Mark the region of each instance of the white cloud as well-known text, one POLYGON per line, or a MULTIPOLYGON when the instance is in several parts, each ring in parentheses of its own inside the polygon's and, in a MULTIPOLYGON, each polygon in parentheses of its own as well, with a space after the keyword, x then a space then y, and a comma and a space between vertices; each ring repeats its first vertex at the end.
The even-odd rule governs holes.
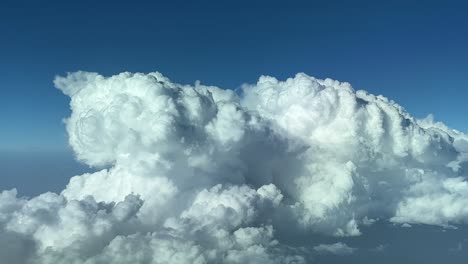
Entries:
POLYGON ((353 90, 349 84, 330 80, 319 80, 301 73, 283 82, 263 75, 255 85, 244 85, 242 95, 212 86, 175 84, 159 73, 140 74, 124 73, 108 78, 95 73, 78 72, 55 79, 55 85, 71 98, 71 115, 66 122, 70 144, 79 160, 96 168, 96 172, 73 177, 61 194, 47 193, 29 199, 18 197, 15 190, 0 192, 0 246, 13 241, 10 250, 0 250, 1 257, 15 263, 308 263, 310 254, 333 250, 351 253, 355 250, 341 243, 312 247, 305 245, 291 244, 283 239, 287 234, 304 233, 341 237, 361 235, 360 225, 373 225, 376 219, 391 221, 400 224, 426 224, 444 226, 468 223, 468 184, 466 179, 468 168, 468 136, 431 119, 415 120, 400 106, 384 97, 353 90))
POLYGON ((353 253, 357 250, 354 248, 350 247, 344 243, 338 242, 339 243, 329 244, 321 244, 317 246, 316 245, 313 249, 320 254, 324 254, 343 255, 348 255, 353 253))

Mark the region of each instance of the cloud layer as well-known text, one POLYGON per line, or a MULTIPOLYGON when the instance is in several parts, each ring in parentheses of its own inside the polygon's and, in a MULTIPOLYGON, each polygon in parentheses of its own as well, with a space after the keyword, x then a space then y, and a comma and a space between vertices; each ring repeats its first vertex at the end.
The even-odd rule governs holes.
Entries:
POLYGON ((263 75, 255 85, 244 85, 239 93, 197 83, 193 86, 174 83, 159 73, 140 74, 124 73, 110 77, 88 72, 77 72, 55 79, 55 85, 71 98, 72 115, 66 121, 69 140, 78 160, 96 168, 96 172, 73 177, 61 194, 47 193, 31 198, 17 197, 16 189, 0 192, 0 246, 0 256, 10 263, 306 263, 316 254, 350 254, 357 250, 342 243, 314 245, 309 243, 290 241, 294 235, 359 236, 361 225, 370 225, 378 219, 399 224, 425 224, 445 227, 468 223, 468 136, 431 119, 415 120, 400 106, 384 97, 353 90, 349 84, 327 79, 322 81, 301 73, 283 82, 263 75))

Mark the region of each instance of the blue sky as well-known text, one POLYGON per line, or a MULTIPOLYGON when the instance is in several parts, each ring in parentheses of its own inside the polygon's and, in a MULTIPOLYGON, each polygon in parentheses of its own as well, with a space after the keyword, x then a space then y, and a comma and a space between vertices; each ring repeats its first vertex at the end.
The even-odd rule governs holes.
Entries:
POLYGON ((376 4, 372 1, 298 1, 287 3, 280 1, 257 2, 247 1, 199 1, 191 3, 176 1, 157 2, 81 1, 72 2, 54 1, 3 1, 0 10, 0 69, 2 73, 0 115, 3 124, 0 139, 0 150, 30 150, 56 151, 66 149, 66 135, 61 120, 69 114, 68 99, 52 86, 54 75, 62 75, 70 71, 83 70, 111 74, 123 71, 159 71, 180 83, 192 83, 196 80, 226 88, 235 88, 245 82, 255 82, 260 75, 266 74, 285 79, 300 71, 321 78, 327 77, 351 83, 355 89, 364 89, 376 94, 383 94, 404 106, 410 113, 419 118, 431 113, 450 126, 464 131, 468 130, 466 99, 468 95, 468 20, 465 4, 448 1, 441 2, 397 1, 376 4))

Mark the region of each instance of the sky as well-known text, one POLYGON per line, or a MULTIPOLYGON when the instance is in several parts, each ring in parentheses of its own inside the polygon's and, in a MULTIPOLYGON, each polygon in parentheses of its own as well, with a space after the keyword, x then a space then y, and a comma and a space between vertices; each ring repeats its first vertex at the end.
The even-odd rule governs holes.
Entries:
POLYGON ((192 252, 177 256, 184 263, 300 263, 306 255, 306 263, 465 263, 467 255, 468 189, 468 120, 468 18, 464 1, 390 1, 386 3, 363 1, 7 1, 0 2, 0 122, 0 249, 0 256, 12 263, 57 263, 74 261, 92 263, 164 263, 170 252, 192 252), (128 246, 138 250, 146 259, 133 259, 123 253, 128 246), (444 125, 427 120, 417 122, 430 114, 444 125), (383 95, 397 104, 368 94, 383 95), (335 83, 326 78, 352 84, 335 83))

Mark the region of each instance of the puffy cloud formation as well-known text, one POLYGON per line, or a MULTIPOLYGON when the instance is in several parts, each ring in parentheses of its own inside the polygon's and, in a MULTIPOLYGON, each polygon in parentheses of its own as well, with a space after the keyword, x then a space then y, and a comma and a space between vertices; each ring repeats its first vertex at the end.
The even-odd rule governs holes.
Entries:
POLYGON ((454 225, 468 223, 468 136, 431 119, 415 120, 400 106, 384 97, 353 90, 349 84, 327 79, 322 81, 301 73, 283 82, 263 75, 255 85, 244 85, 239 93, 197 83, 193 86, 174 83, 159 73, 140 74, 124 73, 107 78, 96 73, 77 72, 55 79, 55 85, 71 98, 72 114, 66 121, 70 144, 79 160, 95 168, 97 172, 73 177, 61 194, 47 193, 29 199, 17 196, 16 190, 0 192, 0 258, 11 263, 308 263, 315 253, 349 254, 356 250, 342 243, 314 245, 302 241, 293 241, 295 236, 313 236, 317 234, 339 237, 361 235, 360 226, 373 224, 378 219, 404 224, 454 225))

